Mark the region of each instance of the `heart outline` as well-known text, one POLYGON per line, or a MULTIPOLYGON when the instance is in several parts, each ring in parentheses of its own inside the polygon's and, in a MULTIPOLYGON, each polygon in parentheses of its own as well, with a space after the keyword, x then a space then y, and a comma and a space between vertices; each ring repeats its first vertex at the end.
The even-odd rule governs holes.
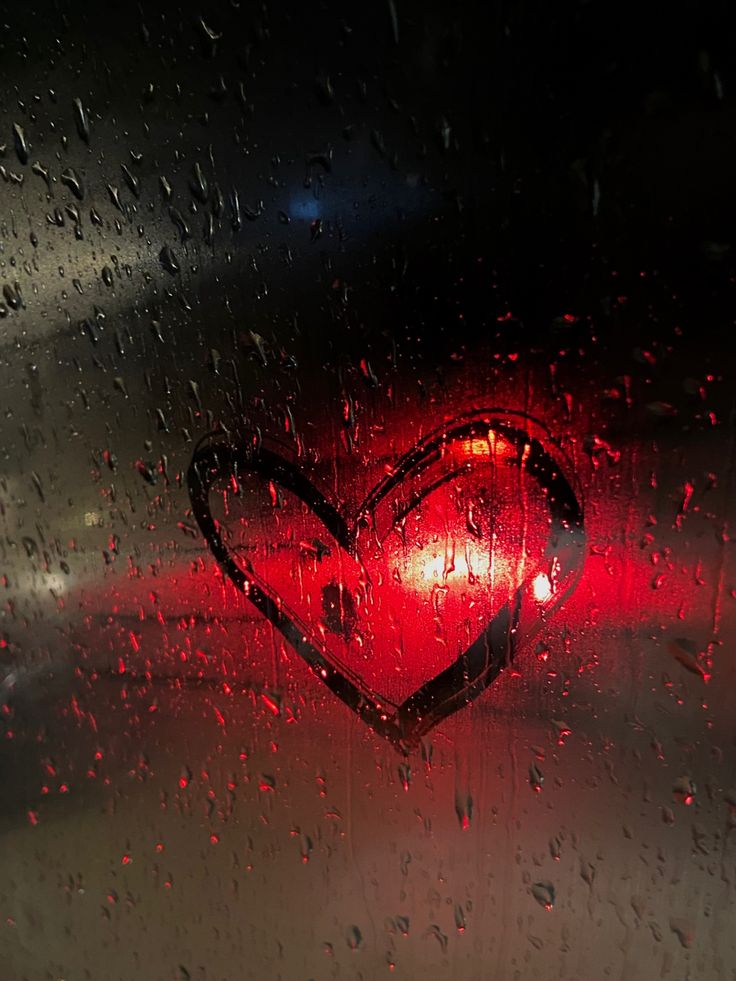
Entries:
MULTIPOLYGON (((402 456, 390 474, 381 480, 352 515, 345 515, 306 475, 300 467, 275 450, 265 447, 258 432, 236 446, 227 434, 208 434, 196 447, 187 475, 192 512, 209 547, 224 573, 284 638, 327 687, 378 734, 389 740, 400 751, 407 754, 435 725, 477 698, 517 656, 575 589, 583 569, 585 538, 583 508, 555 453, 529 432, 531 427, 553 440, 545 425, 527 414, 499 408, 473 410, 455 418, 429 433, 402 456), (453 443, 470 438, 490 438, 492 433, 511 443, 517 450, 516 464, 536 480, 546 495, 552 524, 544 554, 548 569, 555 568, 554 589, 543 602, 534 597, 533 584, 544 564, 518 586, 513 597, 493 617, 479 635, 450 666, 426 682, 397 706, 376 692, 321 642, 295 612, 289 609, 252 568, 244 570, 222 538, 208 502, 212 485, 248 472, 277 483, 305 503, 347 553, 355 557, 359 528, 372 518, 393 489, 434 462, 443 459, 453 443)), ((405 515, 433 490, 434 485, 406 506, 405 515)), ((448 474, 444 480, 474 465, 471 460, 448 474)))

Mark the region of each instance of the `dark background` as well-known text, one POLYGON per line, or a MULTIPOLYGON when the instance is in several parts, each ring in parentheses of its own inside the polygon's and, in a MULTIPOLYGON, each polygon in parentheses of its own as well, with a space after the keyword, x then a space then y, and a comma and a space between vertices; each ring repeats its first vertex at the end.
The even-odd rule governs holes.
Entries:
MULTIPOLYGON (((371 337, 379 328, 400 338, 404 329, 440 344, 474 343, 501 334, 500 344, 549 343, 551 324, 566 313, 575 316, 611 347, 669 334, 676 321, 690 337, 689 349, 716 344, 721 352, 732 348, 734 113, 732 100, 734 39, 726 4, 649 5, 589 3, 432 4, 403 2, 369 4, 219 4, 205 10, 167 5, 31 4, 5 8, 2 42, 3 101, 9 119, 25 120, 36 155, 42 136, 48 151, 62 132, 75 144, 69 102, 77 94, 89 108, 92 136, 85 165, 108 180, 128 154, 123 128, 134 144, 148 125, 142 172, 157 165, 186 181, 194 161, 215 145, 215 169, 225 191, 238 174, 244 207, 263 199, 264 212, 229 243, 239 249, 289 231, 278 223, 278 191, 301 186, 306 172, 324 188, 334 216, 347 225, 354 198, 370 197, 345 246, 327 227, 311 252, 332 252, 333 269, 318 272, 325 290, 330 276, 349 280, 357 309, 350 322, 371 337), (307 149, 332 155, 329 174, 321 163, 306 164, 307 149), (63 76, 52 103, 44 90, 63 76), (47 129, 56 111, 57 133, 47 129)), ((299 267, 287 284, 274 285, 284 317, 288 290, 309 290, 299 267)), ((230 300, 248 307, 250 291, 237 282, 226 285, 230 300)), ((158 191, 143 179, 143 198, 158 191)), ((309 253, 309 232, 299 243, 309 253)), ((3 136, 12 157, 12 134, 3 136)))

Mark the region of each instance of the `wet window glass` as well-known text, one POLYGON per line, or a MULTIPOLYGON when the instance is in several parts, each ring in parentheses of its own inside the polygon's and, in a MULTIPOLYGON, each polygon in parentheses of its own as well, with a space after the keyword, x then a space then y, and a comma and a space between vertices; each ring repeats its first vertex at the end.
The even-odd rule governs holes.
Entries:
POLYGON ((736 970, 733 885, 736 790, 731 684, 735 684, 734 441, 733 46, 717 3, 684 17, 591 3, 466 5, 224 2, 194 9, 150 2, 110 9, 84 1, 5 6, 0 52, 0 977, 28 981, 227 981, 246 978, 604 979, 731 978, 736 970))

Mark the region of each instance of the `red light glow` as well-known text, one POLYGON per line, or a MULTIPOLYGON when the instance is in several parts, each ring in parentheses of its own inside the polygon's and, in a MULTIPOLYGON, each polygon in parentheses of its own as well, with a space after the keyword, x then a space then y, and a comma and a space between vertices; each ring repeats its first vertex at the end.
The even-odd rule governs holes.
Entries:
POLYGON ((491 430, 484 438, 476 437, 464 440, 453 445, 451 451, 454 458, 458 460, 465 460, 475 458, 489 457, 496 463, 506 460, 510 460, 518 456, 518 452, 512 443, 491 430))
MULTIPOLYGON (((508 461, 520 453, 512 443, 490 432, 489 437, 466 439, 450 447, 450 454, 435 460, 420 476, 430 491, 396 523, 395 517, 418 490, 416 484, 401 484, 375 508, 374 524, 358 534, 353 555, 334 540, 319 517, 288 489, 278 488, 277 505, 263 480, 242 475, 239 496, 212 494, 221 528, 233 552, 252 563, 258 588, 269 588, 306 635, 310 629, 343 665, 390 702, 400 703, 421 685, 450 666, 513 596, 517 588, 541 567, 549 534, 549 508, 544 494, 535 481, 508 461), (446 479, 448 458, 452 465, 451 479, 446 479), (474 466, 454 468, 472 458, 474 466)), ((544 575, 545 592, 533 594, 540 603, 553 595, 549 578, 544 575)))
MULTIPOLYGON (((566 591, 564 582, 544 555, 549 529, 549 502, 517 464, 524 448, 492 433, 448 443, 442 459, 458 472, 397 522, 392 517, 415 491, 407 480, 380 505, 375 527, 359 532, 354 555, 335 542, 321 521, 290 490, 245 474, 218 485, 211 498, 228 545, 243 568, 252 569, 298 617, 298 625, 321 639, 346 665, 388 699, 399 701, 425 680, 451 664, 523 582, 528 603, 542 607, 566 591)), ((120 667, 127 675, 164 674, 174 679, 253 680, 263 719, 289 721, 290 693, 310 684, 297 655, 219 569, 204 546, 190 562, 180 554, 158 559, 154 578, 143 565, 106 567, 104 584, 80 584, 78 607, 85 612, 84 630, 77 630, 83 664, 107 649, 113 666, 120 650, 127 649, 120 667), (271 692, 286 691, 281 711, 271 692)), ((575 593, 564 603, 564 623, 574 629, 632 629, 669 618, 692 622, 712 615, 702 583, 702 570, 677 563, 661 545, 662 535, 647 516, 653 505, 645 493, 633 501, 610 481, 616 460, 590 465, 581 457, 574 471, 585 485, 588 550, 586 567, 575 593)), ((346 509, 385 473, 421 428, 421 420, 401 417, 401 426, 376 429, 363 457, 342 461, 329 447, 319 464, 305 464, 304 471, 346 509)), ((553 624, 531 657, 515 661, 515 670, 552 679, 575 673, 575 658, 553 624)), ((709 662, 699 653, 670 648, 670 662, 704 683, 710 675, 709 662)), ((689 498, 673 518, 676 527, 692 518, 689 498)), ((600 658, 608 673, 624 669, 624 661, 600 658)), ((418 476, 432 484, 434 462, 418 476)), ((592 670, 599 661, 591 656, 577 672, 592 670)), ((235 697, 241 689, 233 684, 222 689, 235 697)), ((321 666, 316 673, 327 679, 328 669, 321 666)))

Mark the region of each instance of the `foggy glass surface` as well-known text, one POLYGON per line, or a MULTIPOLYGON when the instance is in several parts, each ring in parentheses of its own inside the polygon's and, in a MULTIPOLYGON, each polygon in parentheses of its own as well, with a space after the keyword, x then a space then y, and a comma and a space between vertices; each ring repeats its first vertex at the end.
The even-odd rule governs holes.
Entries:
POLYGON ((733 712, 736 570, 731 536, 734 517, 733 138, 729 53, 715 5, 686 28, 641 20, 635 38, 619 9, 570 4, 538 14, 522 4, 436 8, 394 0, 376 7, 225 4, 209 9, 35 5, 3 10, 0 158, 0 980, 213 981, 248 978, 606 979, 735 977, 733 828, 736 817, 733 712), (207 506, 246 586, 219 564, 196 509, 197 453, 221 447, 207 506), (474 688, 468 680, 473 649, 487 658, 474 688), (556 520, 563 478, 572 496, 556 520))

